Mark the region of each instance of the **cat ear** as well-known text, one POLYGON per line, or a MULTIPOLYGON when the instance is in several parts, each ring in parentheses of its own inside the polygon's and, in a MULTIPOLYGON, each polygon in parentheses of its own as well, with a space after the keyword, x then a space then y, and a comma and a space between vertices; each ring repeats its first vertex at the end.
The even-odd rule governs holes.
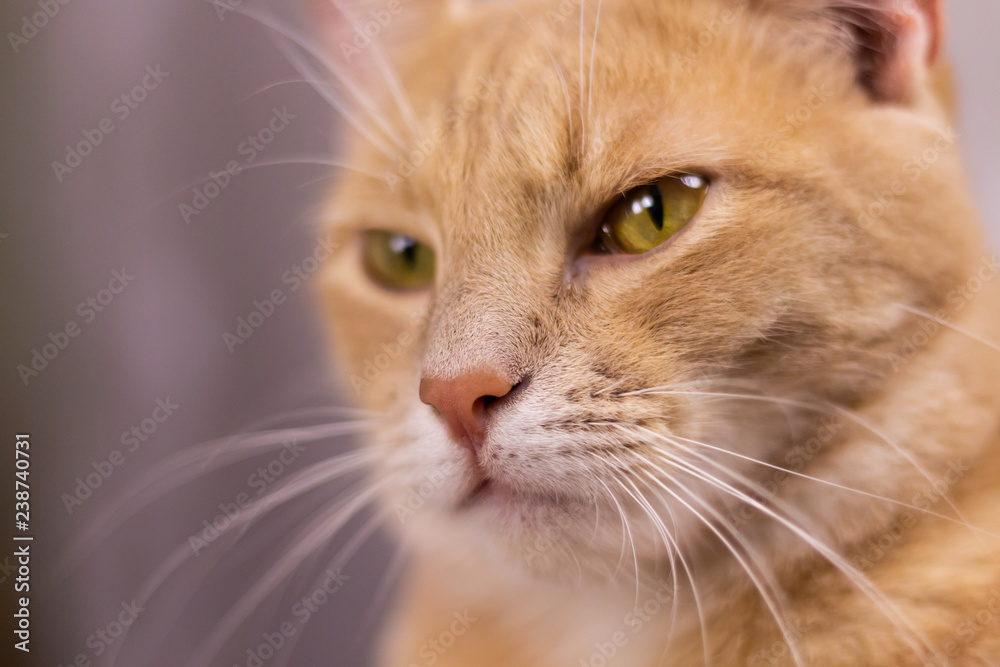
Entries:
POLYGON ((943 0, 837 0, 833 3, 835 12, 846 18, 859 68, 859 80, 876 100, 889 102, 906 102, 912 99, 939 56, 943 34, 943 0))

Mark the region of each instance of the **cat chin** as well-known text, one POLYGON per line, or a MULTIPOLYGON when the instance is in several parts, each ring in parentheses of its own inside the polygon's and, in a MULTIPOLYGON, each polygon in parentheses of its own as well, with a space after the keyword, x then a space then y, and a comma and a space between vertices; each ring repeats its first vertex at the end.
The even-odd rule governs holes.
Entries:
POLYGON ((499 484, 493 483, 476 489, 460 501, 440 502, 425 507, 402 526, 399 537, 424 558, 437 562, 454 561, 482 576, 483 569, 552 584, 575 586, 601 584, 634 585, 636 573, 643 579, 662 577, 669 569, 670 562, 658 536, 636 533, 630 536, 623 532, 621 523, 607 520, 604 514, 596 514, 593 502, 568 502, 564 499, 516 492, 499 484))

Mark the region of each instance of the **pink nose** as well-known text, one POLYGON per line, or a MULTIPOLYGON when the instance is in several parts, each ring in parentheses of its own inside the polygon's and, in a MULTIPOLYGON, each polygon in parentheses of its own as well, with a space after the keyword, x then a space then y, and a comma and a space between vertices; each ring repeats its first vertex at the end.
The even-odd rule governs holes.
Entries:
POLYGON ((508 394, 512 388, 512 384, 495 370, 488 368, 480 368, 448 380, 431 377, 423 377, 420 384, 419 393, 421 401, 436 408, 447 423, 450 433, 455 442, 469 449, 476 456, 485 438, 485 425, 488 408, 495 400, 508 394))

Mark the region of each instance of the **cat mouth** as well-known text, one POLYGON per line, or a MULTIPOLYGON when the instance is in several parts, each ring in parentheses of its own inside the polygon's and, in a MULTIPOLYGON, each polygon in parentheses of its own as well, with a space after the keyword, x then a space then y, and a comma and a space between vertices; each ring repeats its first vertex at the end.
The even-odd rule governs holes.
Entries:
POLYGON ((488 476, 483 476, 473 489, 459 502, 458 510, 462 511, 485 505, 491 505, 498 508, 510 508, 517 505, 528 504, 533 504, 544 501, 542 497, 516 490, 506 484, 488 476))
POLYGON ((539 505, 558 504, 566 501, 542 492, 538 493, 516 489, 489 476, 483 476, 473 489, 458 503, 457 509, 461 511, 486 504, 495 504, 499 506, 508 507, 516 505, 539 505))

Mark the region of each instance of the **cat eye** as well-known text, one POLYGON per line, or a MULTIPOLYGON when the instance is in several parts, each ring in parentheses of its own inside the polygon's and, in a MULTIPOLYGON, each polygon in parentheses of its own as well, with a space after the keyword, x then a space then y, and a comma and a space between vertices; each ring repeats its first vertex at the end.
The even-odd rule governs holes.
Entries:
POLYGON ((642 254, 660 246, 684 228, 696 215, 704 202, 709 184, 707 178, 693 174, 680 174, 666 177, 658 181, 629 190, 607 212, 601 222, 597 243, 603 252, 633 254, 642 254))
POLYGON ((407 235, 378 230, 366 231, 362 240, 362 258, 364 269, 372 280, 385 287, 396 290, 407 291, 424 288, 433 282, 435 273, 435 255, 432 249, 426 245, 407 235))

